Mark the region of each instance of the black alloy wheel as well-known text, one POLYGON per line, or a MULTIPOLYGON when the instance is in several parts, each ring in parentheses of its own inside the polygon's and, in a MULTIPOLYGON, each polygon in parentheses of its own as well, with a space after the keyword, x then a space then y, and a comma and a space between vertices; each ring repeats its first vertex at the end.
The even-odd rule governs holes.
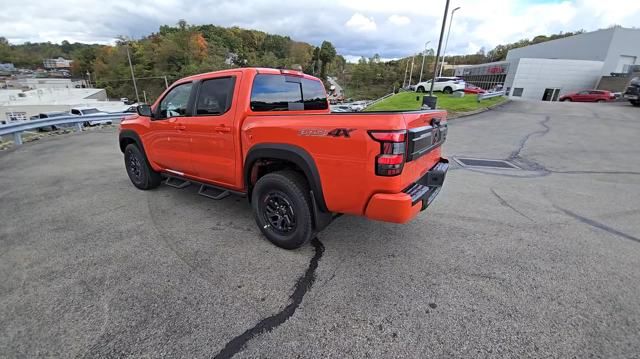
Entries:
POLYGON ((138 188, 144 190, 155 188, 160 185, 161 181, 160 173, 156 172, 150 167, 144 154, 135 144, 128 144, 124 151, 124 160, 127 173, 132 183, 138 188))
POLYGON ((277 246, 286 249, 293 249, 298 248, 315 236, 312 220, 310 191, 307 180, 302 173, 292 170, 284 170, 269 173, 259 178, 252 190, 251 201, 255 219, 259 229, 267 239, 277 246))
POLYGON ((291 203, 285 194, 279 191, 274 191, 267 194, 262 205, 262 212, 266 222, 279 234, 285 235, 295 230, 297 224, 296 221, 296 215, 291 203))
POLYGON ((131 150, 127 152, 127 170, 130 176, 132 181, 136 183, 141 183, 143 178, 142 169, 142 165, 136 155, 135 155, 131 150))

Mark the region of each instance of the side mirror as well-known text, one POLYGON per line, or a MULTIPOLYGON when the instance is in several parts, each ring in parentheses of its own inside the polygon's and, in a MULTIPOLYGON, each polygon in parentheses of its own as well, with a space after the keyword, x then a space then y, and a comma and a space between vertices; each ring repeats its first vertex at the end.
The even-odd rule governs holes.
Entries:
POLYGON ((153 116, 151 108, 148 104, 141 104, 137 106, 137 112, 140 116, 151 117, 153 116))

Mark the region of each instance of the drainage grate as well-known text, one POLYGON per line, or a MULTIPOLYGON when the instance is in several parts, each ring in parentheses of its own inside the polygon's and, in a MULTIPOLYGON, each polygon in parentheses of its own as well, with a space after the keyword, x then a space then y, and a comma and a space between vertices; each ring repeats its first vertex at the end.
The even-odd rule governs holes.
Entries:
POLYGON ((490 168, 511 169, 518 169, 518 167, 509 162, 502 160, 480 159, 471 158, 467 158, 453 157, 460 165, 467 167, 486 167, 490 168))

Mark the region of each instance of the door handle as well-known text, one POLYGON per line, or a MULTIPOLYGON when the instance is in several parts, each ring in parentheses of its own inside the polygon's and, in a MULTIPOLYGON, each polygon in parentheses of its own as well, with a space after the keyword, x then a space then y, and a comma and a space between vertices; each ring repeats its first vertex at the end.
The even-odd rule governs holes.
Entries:
POLYGON ((226 133, 231 132, 231 128, 226 126, 218 126, 213 129, 218 132, 224 132, 226 133))
POLYGON ((185 130, 186 128, 186 126, 182 125, 177 125, 176 124, 175 129, 180 130, 185 130))

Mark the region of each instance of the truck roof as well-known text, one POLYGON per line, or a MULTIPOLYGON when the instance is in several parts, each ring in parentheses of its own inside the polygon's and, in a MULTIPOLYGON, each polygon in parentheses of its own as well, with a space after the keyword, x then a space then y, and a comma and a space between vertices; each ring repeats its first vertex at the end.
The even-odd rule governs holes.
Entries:
POLYGON ((295 76, 300 76, 307 79, 313 80, 320 81, 319 79, 313 76, 303 73, 302 71, 289 69, 276 69, 272 68, 252 67, 247 67, 243 68, 235 68, 199 74, 187 77, 181 79, 180 82, 187 81, 191 81, 211 77, 211 75, 220 75, 231 74, 239 72, 256 74, 256 73, 263 74, 289 74, 295 76))

